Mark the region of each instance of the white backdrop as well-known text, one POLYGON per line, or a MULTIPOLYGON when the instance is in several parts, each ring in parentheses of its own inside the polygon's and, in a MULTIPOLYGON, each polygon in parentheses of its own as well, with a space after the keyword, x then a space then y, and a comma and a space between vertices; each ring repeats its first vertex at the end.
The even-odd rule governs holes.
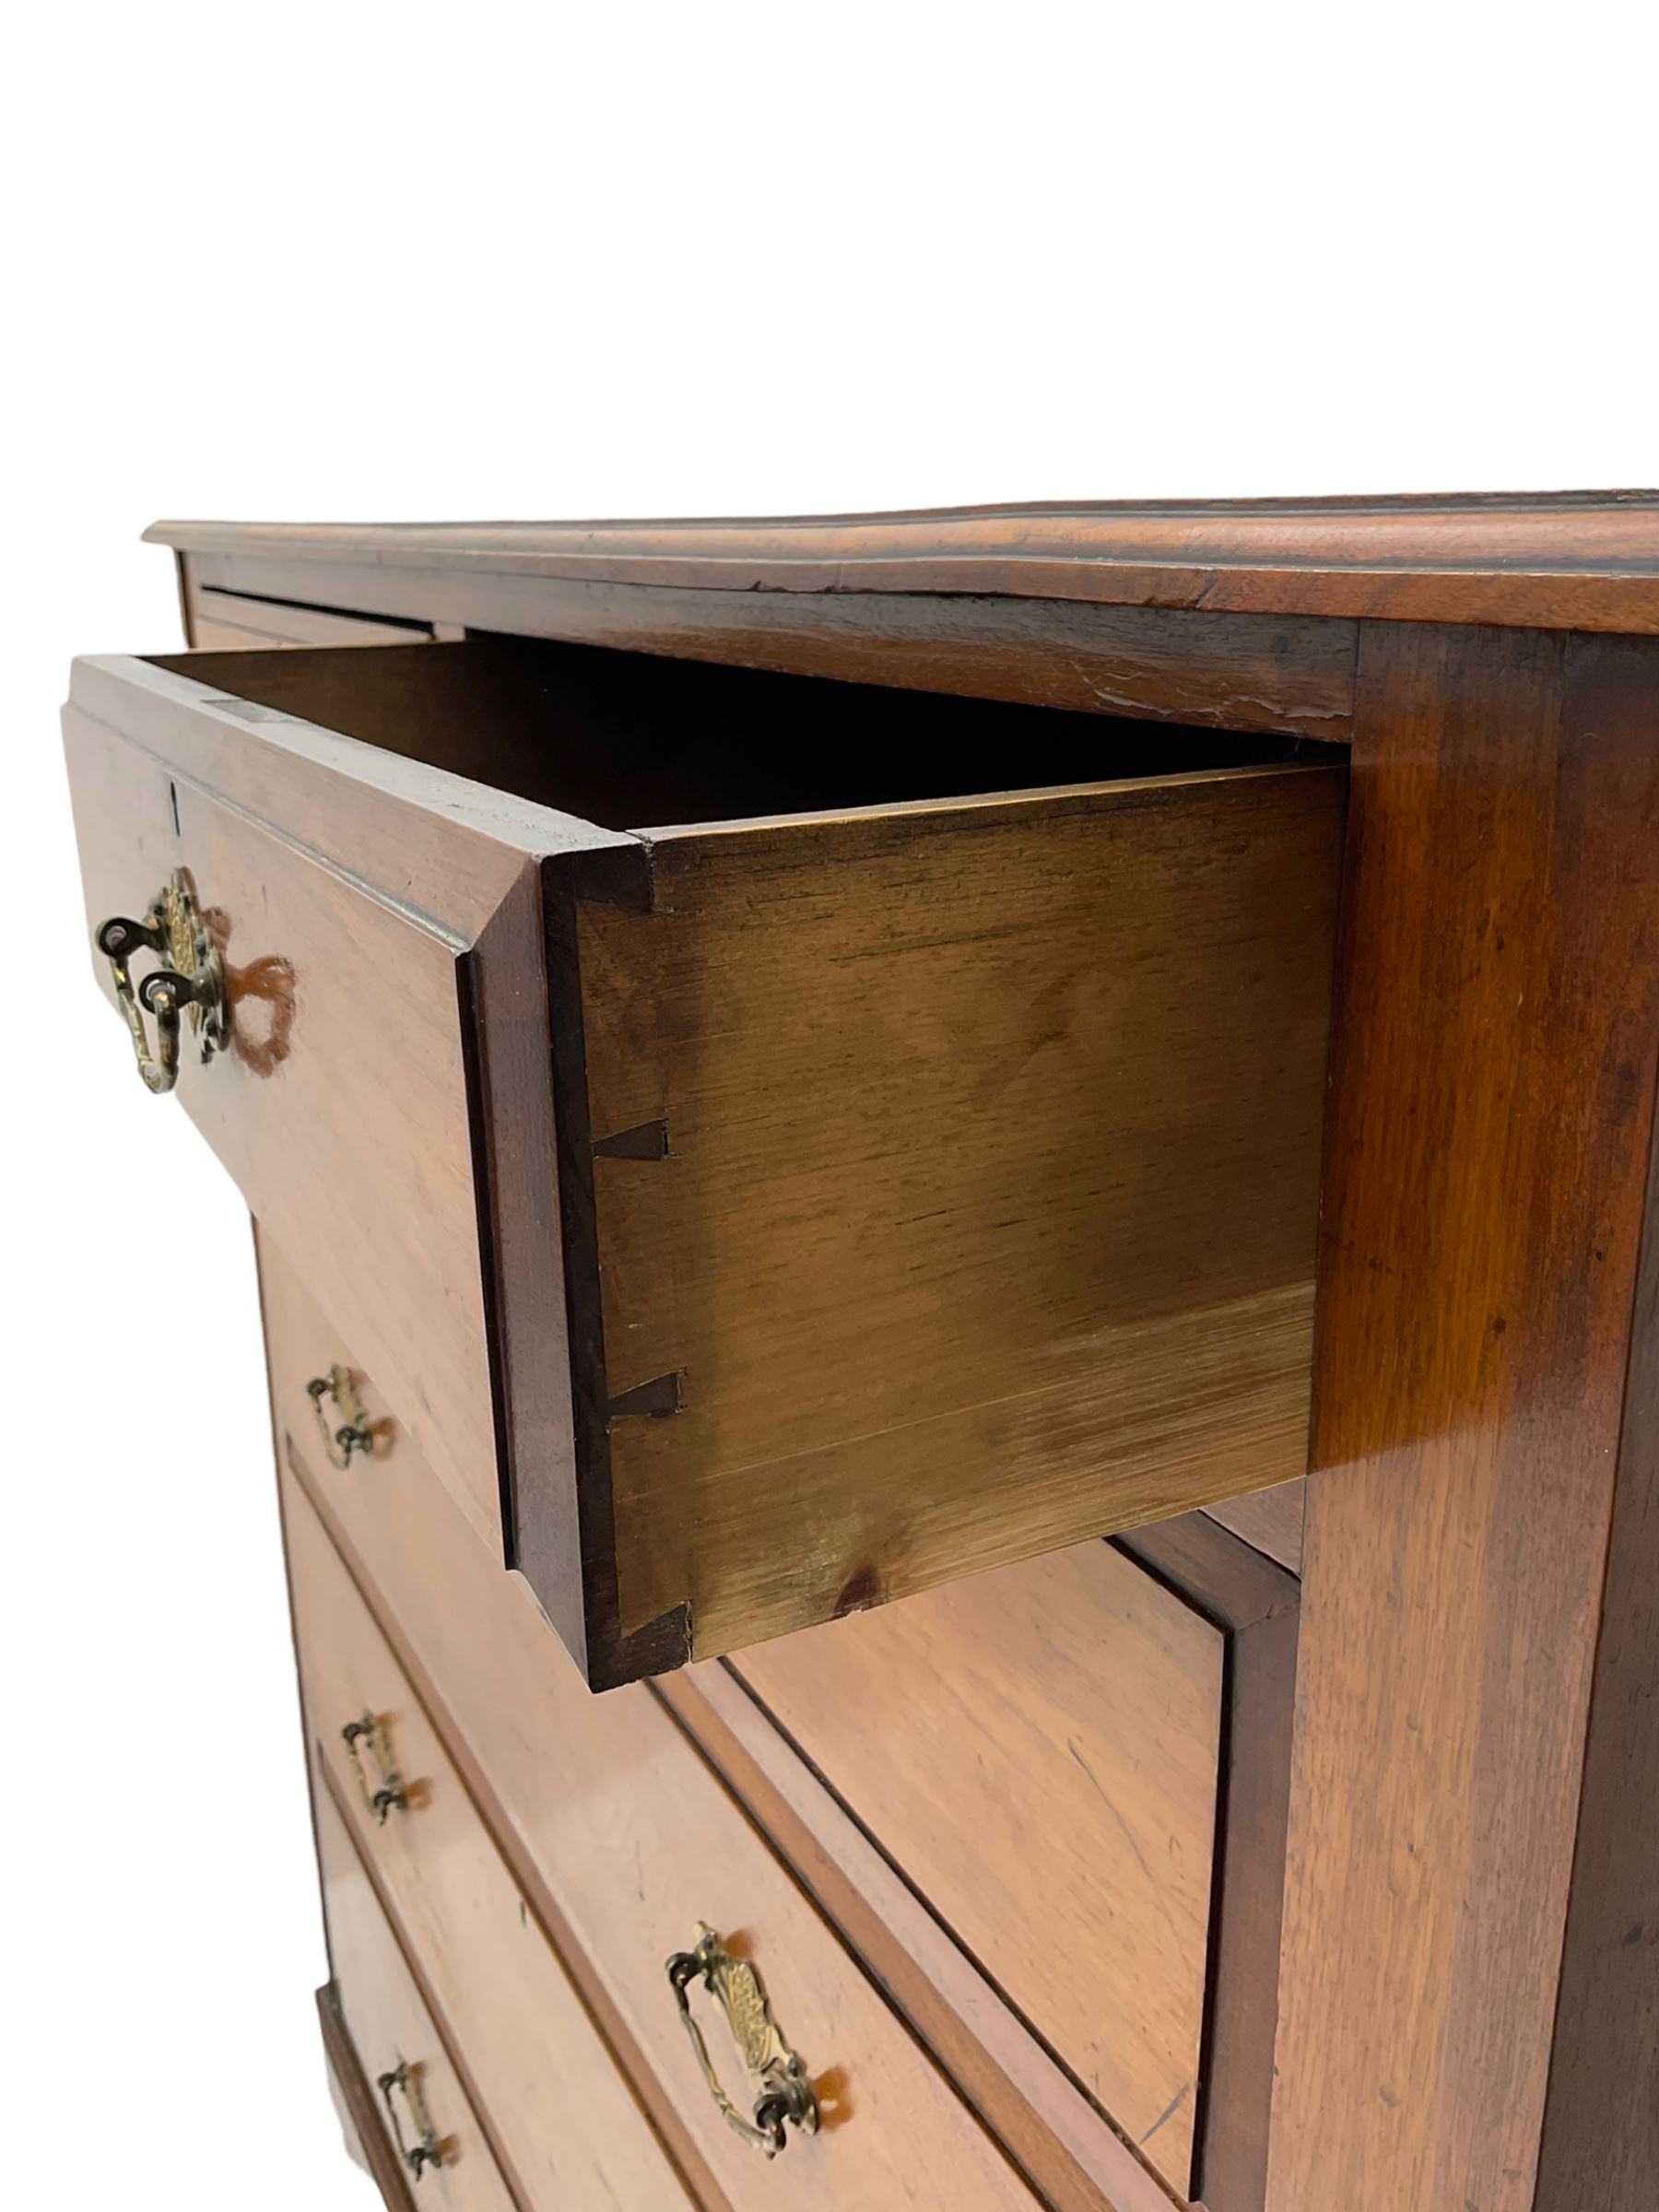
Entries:
POLYGON ((6 105, 6 735, 5 1370, 6 2018, 5 2194, 18 2206, 368 2209, 371 2189, 339 2157, 310 2008, 323 1965, 278 1554, 250 1241, 238 1197, 171 1103, 147 1098, 90 982, 53 720, 72 652, 163 649, 178 638, 170 559, 135 542, 156 514, 351 519, 771 512, 1028 498, 1614 486, 1659 481, 1653 336, 1653 12, 1630 7, 1173 6, 634 6, 59 4, 12 21, 6 105))

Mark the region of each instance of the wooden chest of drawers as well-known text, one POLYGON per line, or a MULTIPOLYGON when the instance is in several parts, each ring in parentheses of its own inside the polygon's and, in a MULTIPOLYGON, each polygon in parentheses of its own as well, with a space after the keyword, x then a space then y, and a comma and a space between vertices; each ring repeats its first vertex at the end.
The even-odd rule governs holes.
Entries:
POLYGON ((1642 2204, 1653 2171, 1659 1896, 1637 1808, 1659 1778, 1658 1490, 1647 1441, 1655 1271, 1643 1256, 1659 1044, 1659 531, 1652 501, 912 518, 885 524, 324 533, 176 525, 191 653, 77 663, 65 727, 95 960, 152 1090, 177 1092, 256 1218, 271 1388, 331 1962, 324 2037, 349 2124, 388 2201, 454 2207, 1057 2206, 1061 2212, 1553 2212, 1642 2204))

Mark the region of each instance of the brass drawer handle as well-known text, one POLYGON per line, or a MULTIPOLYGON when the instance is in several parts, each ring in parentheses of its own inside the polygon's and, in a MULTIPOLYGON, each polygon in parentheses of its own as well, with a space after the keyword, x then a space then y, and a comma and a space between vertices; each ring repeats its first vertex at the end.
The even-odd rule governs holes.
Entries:
POLYGON ((700 1923, 695 1949, 675 1955, 666 1961, 666 1973, 706 2085, 722 2115, 745 2142, 770 2159, 787 2146, 787 2122, 807 2133, 817 2132, 819 2115, 817 2099, 800 2059, 789 2047, 772 2018, 760 1977, 751 1965, 727 1954, 712 1928, 700 1923), (689 2002, 689 1985, 700 1978, 726 2020, 742 2063, 758 2086, 752 2124, 742 2116, 721 2086, 689 2002))
POLYGON ((380 1825, 383 1826, 391 1811, 407 1812, 410 1802, 406 1784, 398 1770, 385 1729, 375 1715, 366 1711, 359 1718, 345 1725, 341 1731, 364 1802, 380 1825))
POLYGON ((119 915, 101 922, 95 934, 97 947, 110 959, 116 995, 128 1026, 141 1078, 152 1094, 171 1091, 179 1073, 181 1017, 186 1009, 205 1064, 224 1048, 229 1037, 229 1012, 223 960, 195 905, 186 874, 175 870, 167 887, 151 900, 142 923, 119 915), (166 963, 134 987, 129 965, 132 954, 144 948, 161 956, 166 963), (158 1041, 152 1055, 145 1021, 146 1012, 155 1017, 158 1041))
POLYGON ((395 2068, 378 2076, 378 2086, 384 2099, 398 2154, 418 2183, 426 2167, 442 2168, 442 2149, 427 2112, 419 2080, 419 2070, 400 2059, 395 2068), (401 2093, 409 2119, 411 2140, 406 2142, 394 2094, 401 2093))
POLYGON ((324 1376, 311 1378, 306 1386, 313 1405, 324 1448, 332 1465, 342 1471, 347 1469, 354 1453, 372 1455, 375 1443, 375 1432, 364 1415, 350 1369, 336 1364, 324 1376), (325 1398, 332 1398, 341 1421, 337 1427, 332 1424, 323 1404, 325 1398))

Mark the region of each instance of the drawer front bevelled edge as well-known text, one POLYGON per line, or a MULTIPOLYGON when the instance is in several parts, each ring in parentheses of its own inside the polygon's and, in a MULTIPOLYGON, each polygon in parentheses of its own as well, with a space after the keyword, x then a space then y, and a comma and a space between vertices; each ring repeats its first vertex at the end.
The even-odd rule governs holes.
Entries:
MULTIPOLYGON (((104 943, 92 953, 100 982, 156 1058, 156 977, 171 952, 144 945, 155 900, 180 888, 223 976, 228 1034, 209 1060, 184 1009, 175 1096, 227 1166, 272 1239, 305 1257, 310 1280, 408 1433, 497 1554, 512 1556, 512 1483, 569 1467, 571 1427, 562 1315, 538 859, 562 838, 608 835, 242 697, 269 662, 307 663, 316 694, 397 683, 399 666, 466 650, 450 646, 194 656, 190 674, 131 658, 77 662, 63 721, 89 931, 124 918, 136 932, 124 979, 104 943)), ((556 1622, 580 1664, 584 1653, 579 1605, 556 1622)))

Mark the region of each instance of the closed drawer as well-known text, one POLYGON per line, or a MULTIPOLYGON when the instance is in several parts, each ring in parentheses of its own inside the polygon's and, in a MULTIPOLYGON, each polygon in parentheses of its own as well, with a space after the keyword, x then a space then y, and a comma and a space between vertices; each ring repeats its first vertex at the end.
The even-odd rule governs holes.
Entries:
POLYGON ((1199 1512, 1108 1544, 1093 1543, 680 1673, 663 1692, 982 2103, 1021 2124, 1053 2110, 1053 2087, 1028 2039, 1034 2038, 1171 2186, 1218 2212, 1261 2212, 1265 2206, 1300 1592, 1297 1581, 1199 1512))
MULTIPOLYGON (((368 1866, 408 1941, 522 2201, 528 2206, 571 2203, 627 2212, 688 2206, 690 2198, 483 1829, 457 1776, 301 1492, 288 1485, 284 1502, 303 1693, 314 1765, 325 1884, 333 1878, 326 1840, 336 1830, 360 1888, 368 1866)), ((348 2024, 354 2022, 347 1973, 334 1953, 348 2024)))
POLYGON ((275 647, 328 644, 408 644, 432 641, 429 624, 397 622, 284 601, 241 594, 213 586, 203 586, 187 577, 184 589, 192 643, 200 651, 266 650, 275 647))
POLYGON ((1105 1543, 1095 1542, 739 1654, 739 1677, 1025 2018, 1178 2190, 1190 2183, 1203 2023, 1219 1776, 1224 1639, 1220 1630, 1105 1543))
POLYGON ((1311 1367, 1312 1238, 1343 780, 1336 768, 1238 761, 1243 740, 568 649, 467 644, 79 664, 67 723, 90 914, 132 913, 176 868, 187 871, 229 976, 229 1049, 179 1087, 275 1239, 314 1267, 317 1293, 402 1424, 482 1533, 518 1565, 595 1687, 726 1651, 981 1570, 1300 1474, 1311 1367), (988 797, 951 794, 994 777, 1044 785, 988 797))
MULTIPOLYGON (((843 1951, 669 1717, 643 1687, 593 1701, 561 1660, 523 1591, 494 1583, 466 1532, 428 1512, 418 1526, 461 1567, 477 1610, 448 1599, 447 1618, 496 1717, 493 1731, 456 1745, 483 1776, 509 1743, 513 1846, 547 1878, 530 1888, 504 1860, 469 1797, 451 1753, 372 1618, 299 1480, 288 1475, 285 1493, 301 1668, 322 1786, 346 1816, 416 1949, 436 2001, 474 2071, 504 2160, 533 2205, 566 2201, 535 2179, 563 2149, 570 2120, 548 2088, 571 2033, 569 1984, 536 1921, 545 1910, 580 1956, 644 2072, 646 2092, 733 2212, 768 2206, 847 2208, 922 2201, 938 2184, 981 2212, 1030 2212, 1036 2201, 843 1951), (737 2137, 704 2086, 664 1968, 668 1958, 694 1945, 706 1922, 759 1966, 781 2032, 799 2053, 825 2118, 818 2134, 794 2133, 771 2161, 737 2137), (378 1789, 394 1765, 408 1803, 380 1819, 363 1795, 341 1729, 369 1720, 378 1733, 369 1780, 378 1789)), ((722 2025, 694 1994, 712 2061, 745 2115, 759 2096, 722 2025)), ((638 2206, 677 2201, 662 2171, 655 2180, 571 2201, 638 2206)))
POLYGON ((442 2212, 513 2212, 513 2205, 464 2089, 412 1977, 344 1822, 326 1794, 319 1793, 313 1806, 332 1972, 341 2010, 361 2070, 377 2099, 377 2117, 409 2182, 419 2184, 421 2206, 435 2206, 442 2212))

